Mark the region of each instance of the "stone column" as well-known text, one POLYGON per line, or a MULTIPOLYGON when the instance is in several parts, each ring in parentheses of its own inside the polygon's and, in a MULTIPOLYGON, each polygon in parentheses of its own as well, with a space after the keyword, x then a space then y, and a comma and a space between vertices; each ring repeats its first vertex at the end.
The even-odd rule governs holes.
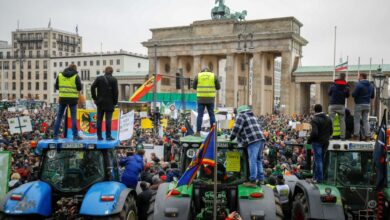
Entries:
POLYGON ((308 83, 295 83, 296 95, 296 99, 295 112, 298 114, 308 114, 310 111, 310 84, 308 83))
POLYGON ((323 91, 321 86, 322 84, 321 82, 317 82, 315 83, 316 87, 315 100, 315 104, 321 104, 322 106, 323 102, 323 91))
POLYGON ((253 54, 253 78, 252 89, 253 93, 252 96, 252 100, 253 112, 257 115, 263 114, 263 111, 262 111, 264 103, 262 103, 264 99, 264 69, 263 71, 264 67, 263 57, 261 52, 258 52, 253 54))
POLYGON ((329 83, 322 83, 321 87, 322 91, 322 104, 323 110, 324 112, 328 112, 329 100, 328 91, 329 87, 329 83))
POLYGON ((291 115, 294 111, 295 107, 295 85, 292 84, 292 78, 291 74, 292 68, 292 55, 291 51, 285 51, 287 52, 282 52, 281 75, 281 107, 282 113, 290 114, 291 115))
POLYGON ((235 78, 237 77, 234 70, 235 68, 235 55, 233 54, 228 54, 226 58, 226 83, 225 96, 225 100, 226 106, 238 107, 237 106, 237 87, 235 78))
POLYGON ((197 55, 193 57, 194 61, 193 59, 193 74, 192 78, 194 78, 201 70, 201 56, 199 55, 197 55))
POLYGON ((176 56, 171 56, 170 59, 170 74, 171 76, 175 76, 175 75, 178 70, 178 57, 176 56))

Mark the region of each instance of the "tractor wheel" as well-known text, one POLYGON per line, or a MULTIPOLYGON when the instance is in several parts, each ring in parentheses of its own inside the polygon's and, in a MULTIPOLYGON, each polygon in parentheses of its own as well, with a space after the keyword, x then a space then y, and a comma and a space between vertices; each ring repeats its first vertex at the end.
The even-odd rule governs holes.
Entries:
POLYGON ((309 208, 307 200, 304 194, 302 193, 298 193, 294 199, 293 203, 292 214, 292 219, 295 220, 308 220, 309 218, 309 208))
POLYGON ((129 195, 126 199, 126 200, 121 212, 115 215, 104 217, 97 217, 93 219, 95 220, 136 220, 138 219, 137 214, 137 210, 136 203, 133 197, 134 196, 129 195))
POLYGON ((157 191, 152 191, 152 196, 150 200, 148 212, 147 210, 147 220, 153 220, 154 212, 154 208, 155 202, 157 191))
POLYGON ((279 198, 278 194, 274 191, 275 209, 276 207, 276 220, 283 220, 284 218, 284 216, 281 204, 279 198))

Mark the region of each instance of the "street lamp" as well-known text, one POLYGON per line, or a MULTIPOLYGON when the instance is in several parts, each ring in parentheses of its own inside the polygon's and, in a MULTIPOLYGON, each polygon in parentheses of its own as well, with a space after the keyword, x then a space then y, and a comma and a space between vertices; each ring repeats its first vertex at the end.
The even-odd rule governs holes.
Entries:
POLYGON ((246 71, 247 77, 246 94, 245 98, 246 104, 250 105, 250 89, 252 88, 250 84, 250 68, 249 61, 247 58, 247 51, 250 50, 254 49, 253 42, 253 33, 240 33, 238 36, 238 45, 236 50, 238 51, 242 51, 243 49, 244 55, 244 70, 246 71), (241 48, 241 40, 243 40, 243 48, 241 48), (248 45, 248 40, 249 42, 249 48, 248 45))
POLYGON ((20 75, 19 76, 20 81, 19 84, 19 101, 22 97, 20 96, 22 96, 22 92, 21 85, 23 83, 22 80, 22 76, 23 72, 22 67, 23 69, 23 62, 26 61, 22 58, 24 58, 24 51, 22 47, 19 50, 19 56, 17 58, 16 62, 19 62, 19 69, 20 67, 19 71, 20 75))
POLYGON ((374 84, 376 88, 380 90, 380 95, 383 89, 384 84, 386 77, 383 73, 381 67, 379 66, 377 70, 377 73, 373 75, 374 80, 374 84))
MULTIPOLYGON (((373 75, 374 83, 374 84, 376 88, 376 94, 378 102, 376 104, 376 109, 379 110, 379 111, 376 111, 377 114, 375 115, 379 116, 380 112, 380 106, 380 102, 384 104, 387 108, 390 108, 390 97, 383 97, 382 93, 383 93, 384 88, 385 80, 387 80, 387 76, 383 73, 381 67, 379 66, 377 70, 377 73, 373 75)), ((387 88, 385 91, 387 92, 387 88)))

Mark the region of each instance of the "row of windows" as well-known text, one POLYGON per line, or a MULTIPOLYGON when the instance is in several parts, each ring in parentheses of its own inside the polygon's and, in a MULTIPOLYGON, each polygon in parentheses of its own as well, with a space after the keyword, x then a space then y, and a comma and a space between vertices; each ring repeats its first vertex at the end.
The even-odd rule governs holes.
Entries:
MULTIPOLYGON (((35 90, 39 90, 40 88, 40 82, 36 82, 35 85, 34 91, 35 90)), ((32 84, 33 83, 29 82, 27 84, 27 90, 33 90, 32 88, 32 84)), ((16 91, 16 82, 13 82, 12 85, 12 90, 16 91)), ((47 82, 44 82, 43 84, 43 88, 41 89, 46 90, 47 90, 47 82)), ((20 90, 24 90, 24 84, 22 81, 20 84, 20 90)))
MULTIPOLYGON (((95 66, 93 65, 100 66, 100 60, 96 60, 95 62, 92 60, 88 61, 90 62, 86 61, 82 61, 84 62, 78 61, 77 62, 77 66, 81 67, 82 66, 88 66, 89 63, 89 66, 95 66)), ((68 66, 69 62, 58 62, 58 66, 61 67, 63 67, 63 63, 66 68, 68 66)), ((107 65, 108 60, 103 60, 102 65, 107 65)), ((109 60, 109 65, 114 65, 114 60, 109 60)), ((116 65, 120 65, 120 59, 117 59, 116 61, 116 65)), ((53 65, 55 67, 57 67, 57 62, 54 62, 53 65)), ((71 64, 75 64, 73 60, 71 63, 71 64)), ((140 62, 139 65, 140 67, 140 62)))
MULTIPOLYGON (((28 66, 25 66, 25 64, 26 62, 24 61, 20 63, 19 61, 6 61, 0 62, 0 68, 2 68, 5 70, 11 69, 10 68, 10 62, 12 65, 12 69, 16 69, 18 64, 22 69, 26 67, 27 69, 31 69, 33 64, 35 65, 35 69, 39 69, 41 67, 41 61, 37 60, 34 62, 30 60, 27 61, 27 65, 28 66)), ((44 70, 48 68, 48 61, 46 60, 45 59, 42 63, 44 64, 42 66, 44 70)))
MULTIPOLYGON (((43 39, 42 37, 42 33, 20 33, 18 36, 18 32, 14 34, 14 39, 27 40, 39 40, 48 39, 49 35, 49 33, 45 32, 43 34, 43 39)), ((53 39, 57 39, 62 42, 70 43, 74 44, 77 43, 76 37, 72 36, 68 36, 60 34, 54 33, 53 32, 52 37, 53 39)))
MULTIPOLYGON (((26 50, 22 51, 22 58, 38 58, 49 57, 49 55, 48 50, 44 50, 42 55, 40 50, 33 52, 35 51, 24 51, 26 50)), ((15 59, 19 58, 19 52, 14 54, 12 57, 11 52, 7 52, 6 54, 3 54, 3 52, 0 52, 0 59, 6 58, 8 59, 15 58, 15 59)), ((73 54, 67 53, 69 52, 63 53, 62 51, 58 51, 58 56, 64 56, 62 55, 68 56, 73 54)), ((52 56, 54 57, 57 56, 57 51, 53 50, 52 52, 52 56)), ((74 52, 73 49, 71 52, 75 53, 74 52)), ((78 51, 79 52, 80 52, 79 48, 78 51)))
MULTIPOLYGON (((33 98, 34 96, 34 99, 39 99, 39 95, 37 94, 35 95, 29 94, 28 93, 27 98, 33 98)), ((11 94, 13 95, 9 95, 8 97, 14 99, 16 99, 16 94, 11 94)), ((20 96, 23 100, 24 97, 24 94, 20 94, 20 96)), ((47 94, 44 94, 43 97, 45 99, 47 99, 47 94)))
MULTIPOLYGON (((40 79, 40 74, 37 70, 35 73, 35 79, 38 80, 40 79)), ((27 79, 30 80, 32 79, 32 73, 29 71, 27 74, 27 79)), ((43 79, 46 80, 47 80, 47 71, 44 71, 43 74, 43 79)), ((12 79, 15 80, 16 78, 16 73, 14 70, 12 73, 12 79)), ((24 79, 24 72, 21 72, 20 75, 20 79, 24 79)))

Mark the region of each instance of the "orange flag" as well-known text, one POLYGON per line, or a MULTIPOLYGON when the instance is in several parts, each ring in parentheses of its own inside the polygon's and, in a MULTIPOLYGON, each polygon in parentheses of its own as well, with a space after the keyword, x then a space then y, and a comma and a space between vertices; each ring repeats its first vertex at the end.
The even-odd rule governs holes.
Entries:
MULTIPOLYGON (((144 96, 153 88, 154 84, 154 76, 153 76, 147 80, 142 86, 138 88, 136 92, 131 96, 129 101, 132 102, 136 102, 138 101, 144 96)), ((161 75, 159 74, 157 74, 157 77, 156 82, 159 82, 161 79, 161 75)))

